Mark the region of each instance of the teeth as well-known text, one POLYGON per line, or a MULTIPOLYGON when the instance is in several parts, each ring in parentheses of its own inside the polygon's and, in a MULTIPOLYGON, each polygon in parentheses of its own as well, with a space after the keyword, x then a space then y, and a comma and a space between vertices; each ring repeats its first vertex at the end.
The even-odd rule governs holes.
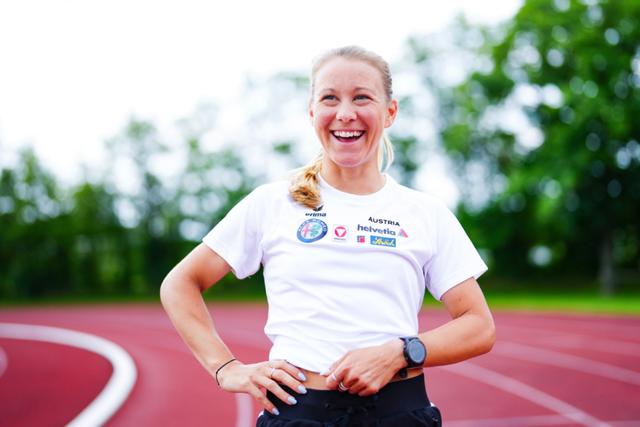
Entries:
POLYGON ((360 136, 365 132, 363 131, 334 131, 333 134, 338 137, 347 138, 359 137, 360 136))

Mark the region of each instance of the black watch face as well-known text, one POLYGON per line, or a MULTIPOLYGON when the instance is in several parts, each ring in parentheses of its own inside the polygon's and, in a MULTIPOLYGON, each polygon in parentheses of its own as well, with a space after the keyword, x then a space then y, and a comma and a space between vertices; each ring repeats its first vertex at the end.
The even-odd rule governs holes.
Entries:
POLYGON ((407 345, 407 352, 411 360, 415 363, 421 363, 425 360, 426 353, 424 345, 418 340, 411 340, 407 345))

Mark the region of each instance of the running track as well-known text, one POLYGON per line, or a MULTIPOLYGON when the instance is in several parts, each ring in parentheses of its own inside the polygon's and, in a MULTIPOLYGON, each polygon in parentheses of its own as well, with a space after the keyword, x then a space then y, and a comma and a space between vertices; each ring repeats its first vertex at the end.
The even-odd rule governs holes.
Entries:
MULTIPOLYGON (((112 379, 116 370, 106 358, 86 349, 35 339, 6 338, 6 324, 43 325, 86 333, 110 341, 130 355, 135 365, 131 391, 121 390, 123 403, 105 425, 112 426, 199 426, 242 427, 255 425, 255 418, 260 409, 249 396, 221 392, 184 346, 159 305, 112 305, 1 309, 0 314, 0 381, 0 426, 61 426, 72 422, 95 399, 112 379)), ((640 426, 640 317, 624 317, 495 312, 499 340, 490 354, 457 365, 425 369, 429 396, 443 410, 445 427, 558 426, 602 426, 623 427, 640 426)), ((267 316, 265 305, 210 305, 218 330, 239 359, 249 363, 264 360, 270 344, 261 331, 267 316)), ((421 330, 436 326, 448 320, 444 311, 429 308, 420 315, 421 330)))

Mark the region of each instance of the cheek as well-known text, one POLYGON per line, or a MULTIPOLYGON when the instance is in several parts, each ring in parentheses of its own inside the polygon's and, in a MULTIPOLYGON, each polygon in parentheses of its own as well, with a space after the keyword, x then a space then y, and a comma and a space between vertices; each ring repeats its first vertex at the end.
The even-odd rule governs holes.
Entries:
POLYGON ((315 111, 314 114, 313 124, 315 129, 319 131, 323 130, 331 124, 333 117, 330 112, 322 111, 315 111))
POLYGON ((385 118, 379 111, 375 110, 364 110, 359 113, 359 117, 362 121, 366 123, 369 128, 374 128, 383 127, 385 118))

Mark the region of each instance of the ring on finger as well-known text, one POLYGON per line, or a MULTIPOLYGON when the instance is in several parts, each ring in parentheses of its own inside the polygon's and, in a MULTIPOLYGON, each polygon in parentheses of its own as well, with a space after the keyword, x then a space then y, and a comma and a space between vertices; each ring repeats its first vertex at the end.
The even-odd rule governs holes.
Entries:
POLYGON ((341 380, 338 385, 338 389, 343 392, 348 390, 348 387, 345 386, 341 380))
POLYGON ((276 369, 276 367, 272 367, 270 372, 269 374, 269 378, 273 379, 271 378, 273 378, 273 374, 276 369))

